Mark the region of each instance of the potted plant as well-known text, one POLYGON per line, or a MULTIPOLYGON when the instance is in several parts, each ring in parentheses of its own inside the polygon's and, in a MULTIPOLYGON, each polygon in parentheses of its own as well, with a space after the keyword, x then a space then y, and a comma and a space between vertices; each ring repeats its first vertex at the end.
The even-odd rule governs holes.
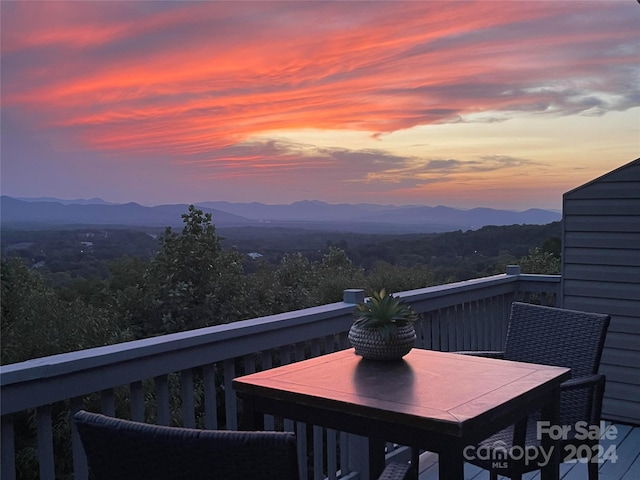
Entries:
POLYGON ((416 338, 414 323, 418 317, 412 307, 382 290, 375 293, 366 301, 357 305, 354 313, 355 319, 350 329, 348 337, 357 354, 369 359, 383 360, 400 359, 412 349, 416 338))

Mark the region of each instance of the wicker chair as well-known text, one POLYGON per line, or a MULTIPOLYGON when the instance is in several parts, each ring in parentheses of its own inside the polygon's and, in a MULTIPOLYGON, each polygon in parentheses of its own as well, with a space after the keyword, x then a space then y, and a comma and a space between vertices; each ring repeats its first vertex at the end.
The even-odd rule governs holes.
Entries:
MULTIPOLYGON (((153 425, 120 419, 79 410, 73 417, 87 457, 91 478, 98 480, 299 480, 296 437, 292 432, 256 432, 194 429, 153 425)), ((403 480, 409 469, 409 465, 391 464, 385 470, 379 480, 403 480)))
MULTIPOLYGON (((571 427, 569 435, 558 444, 561 460, 566 457, 568 445, 587 445, 590 453, 596 452, 597 439, 575 439, 577 422, 587 422, 586 425, 599 425, 605 382, 605 376, 597 373, 610 320, 608 315, 575 311, 515 302, 512 306, 504 352, 458 352, 516 361, 570 367, 572 378, 561 385, 560 424, 571 427)), ((537 426, 540 413, 528 416, 526 428, 511 427, 500 432, 478 444, 485 452, 490 451, 496 446, 504 447, 508 450, 515 445, 527 448, 541 448, 540 441, 537 437, 537 426)), ((539 469, 538 462, 523 462, 507 458, 496 463, 491 456, 489 460, 475 459, 468 461, 490 471, 490 480, 495 480, 501 475, 520 480, 523 473, 539 469)), ((589 480, 597 480, 599 463, 588 462, 589 480)), ((584 453, 584 449, 572 449, 571 452, 584 453)))

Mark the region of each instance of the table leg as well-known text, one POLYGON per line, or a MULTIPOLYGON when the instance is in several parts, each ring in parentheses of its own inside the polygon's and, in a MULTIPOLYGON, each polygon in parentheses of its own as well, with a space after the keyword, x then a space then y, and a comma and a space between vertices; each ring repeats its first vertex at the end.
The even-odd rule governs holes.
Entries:
POLYGON ((382 473, 385 467, 385 441, 375 438, 369 438, 368 444, 369 456, 369 468, 370 470, 369 475, 371 479, 377 479, 382 473))
MULTIPOLYGON (((549 435, 543 434, 541 441, 542 448, 548 452, 550 448, 553 451, 548 463, 541 468, 541 480, 559 480, 559 466, 561 455, 558 444, 549 435)), ((559 425, 560 392, 559 388, 552 393, 552 401, 541 408, 541 421, 548 421, 550 426, 559 425)))
POLYGON ((257 431, 264 430, 264 415, 256 410, 255 403, 251 397, 242 397, 242 402, 243 412, 240 424, 240 429, 247 431, 257 431))
POLYGON ((440 452, 438 461, 439 467, 439 479, 454 480, 464 480, 464 466, 463 453, 461 448, 453 447, 449 447, 447 450, 440 452))

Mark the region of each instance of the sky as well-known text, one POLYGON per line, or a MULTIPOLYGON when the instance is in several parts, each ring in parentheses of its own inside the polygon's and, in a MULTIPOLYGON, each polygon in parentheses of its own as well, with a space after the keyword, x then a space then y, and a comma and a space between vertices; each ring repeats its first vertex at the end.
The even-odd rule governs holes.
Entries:
POLYGON ((218 201, 287 204, 304 199, 329 202, 523 209, 532 208, 562 209, 562 194, 640 157, 640 4, 635 0, 473 1, 451 0, 393 1, 15 1, 1 0, 1 194, 17 197, 101 198, 109 202, 149 205, 218 201))

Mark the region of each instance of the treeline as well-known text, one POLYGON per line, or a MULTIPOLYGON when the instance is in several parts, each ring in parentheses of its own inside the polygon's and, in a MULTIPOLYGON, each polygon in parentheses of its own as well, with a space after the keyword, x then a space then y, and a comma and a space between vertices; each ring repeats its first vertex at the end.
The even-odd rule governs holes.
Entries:
POLYGON ((384 288, 393 292, 502 273, 508 263, 520 263, 524 271, 535 273, 559 273, 559 224, 535 226, 488 227, 475 231, 422 235, 383 236, 264 229, 217 232, 211 216, 192 206, 183 216, 184 228, 180 234, 168 228, 163 232, 91 229, 50 232, 3 232, 2 291, 2 364, 11 363, 36 357, 229 322, 340 301, 345 288, 364 288, 367 293, 384 288))
MULTIPOLYGON (((436 234, 408 234, 400 235, 347 233, 285 228, 240 227, 217 230, 222 248, 240 252, 245 273, 255 272, 266 262, 277 268, 285 256, 293 252, 299 253, 311 261, 320 261, 331 245, 343 250, 353 264, 369 271, 381 262, 400 267, 428 266, 439 282, 479 277, 503 271, 506 264, 515 262, 527 255, 532 248, 541 247, 559 257, 560 249, 560 223, 556 222, 546 225, 489 226, 478 230, 460 231, 436 234)), ((18 256, 30 267, 39 271, 50 285, 58 287, 68 285, 78 279, 107 278, 111 275, 110 264, 124 256, 149 261, 159 250, 159 238, 165 230, 149 228, 143 230, 108 228, 83 228, 79 229, 55 230, 1 230, 2 260, 18 256)))

